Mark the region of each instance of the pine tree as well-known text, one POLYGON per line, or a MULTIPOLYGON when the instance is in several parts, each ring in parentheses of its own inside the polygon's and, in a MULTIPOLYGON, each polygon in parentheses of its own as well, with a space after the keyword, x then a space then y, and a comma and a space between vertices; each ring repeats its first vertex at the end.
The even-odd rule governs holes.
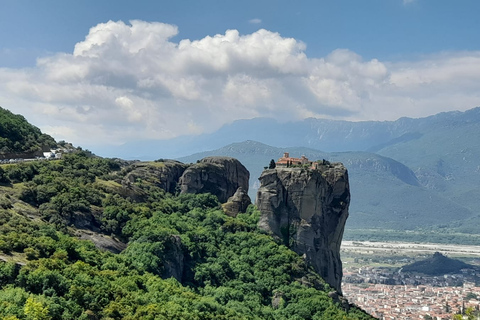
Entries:
POLYGON ((275 169, 276 165, 275 161, 273 160, 275 159, 271 159, 269 166, 269 169, 275 169))

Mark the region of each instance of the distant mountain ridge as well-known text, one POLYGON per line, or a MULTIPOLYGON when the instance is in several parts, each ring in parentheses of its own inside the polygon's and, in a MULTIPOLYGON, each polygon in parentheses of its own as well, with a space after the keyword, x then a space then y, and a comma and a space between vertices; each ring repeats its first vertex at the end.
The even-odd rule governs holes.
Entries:
POLYGON ((251 140, 278 147, 299 146, 330 152, 355 151, 377 151, 385 147, 409 140, 413 140, 438 128, 447 129, 473 123, 480 122, 480 107, 463 112, 455 111, 441 113, 423 118, 401 118, 395 121, 363 121, 357 122, 309 118, 304 120, 281 123, 271 118, 257 118, 245 120, 238 120, 224 126, 217 131, 213 133, 196 136, 184 136, 169 140, 149 140, 137 141, 120 146, 95 150, 98 154, 129 159, 152 160, 159 157, 172 158, 182 157, 195 153, 220 148, 233 142, 239 142, 251 140))

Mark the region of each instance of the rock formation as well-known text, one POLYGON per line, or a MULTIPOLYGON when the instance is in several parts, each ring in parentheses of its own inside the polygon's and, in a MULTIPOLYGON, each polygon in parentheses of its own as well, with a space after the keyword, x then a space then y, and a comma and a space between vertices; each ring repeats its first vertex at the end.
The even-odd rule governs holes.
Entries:
POLYGON ((169 193, 175 193, 178 181, 188 166, 188 165, 182 163, 174 160, 164 160, 166 161, 152 162, 139 162, 132 165, 133 170, 127 174, 122 182, 122 185, 127 186, 134 183, 138 179, 144 180, 154 184, 169 193))
POLYGON ((168 241, 164 244, 165 246, 164 256, 162 257, 163 267, 162 278, 166 279, 172 277, 173 277, 180 282, 182 282, 183 273, 184 271, 185 257, 180 236, 176 235, 172 235, 168 241))
POLYGON ((218 197, 219 201, 224 204, 224 209, 227 214, 231 216, 235 216, 240 212, 244 212, 251 202, 248 194, 249 172, 238 160, 228 157, 207 157, 194 164, 187 165, 177 161, 171 160, 165 160, 153 162, 138 162, 131 165, 130 171, 121 182, 121 193, 125 196, 137 201, 142 201, 148 196, 143 189, 134 184, 138 181, 143 181, 154 185, 170 193, 210 193, 218 197))
POLYGON ((347 218, 350 198, 348 175, 346 168, 340 163, 325 163, 316 169, 294 168, 278 168, 265 170, 259 178, 261 185, 258 191, 256 204, 261 213, 259 227, 280 238, 284 244, 305 257, 307 262, 335 289, 341 294, 342 265, 339 252, 345 224, 347 218))
POLYGON ((221 203, 227 202, 229 198, 235 194, 240 186, 248 194, 249 173, 247 169, 236 159, 228 157, 207 157, 192 165, 185 170, 179 182, 181 193, 210 193, 216 196, 221 203))
POLYGON ((244 187, 239 187, 233 196, 229 198, 227 202, 222 205, 224 211, 228 216, 236 217, 238 213, 246 212, 247 208, 251 203, 251 199, 248 195, 248 191, 242 188, 244 187))

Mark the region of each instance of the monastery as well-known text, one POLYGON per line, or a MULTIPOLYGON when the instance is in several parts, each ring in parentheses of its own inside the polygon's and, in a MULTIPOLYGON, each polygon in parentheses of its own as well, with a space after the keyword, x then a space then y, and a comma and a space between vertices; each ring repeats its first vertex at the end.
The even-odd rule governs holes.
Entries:
POLYGON ((276 163, 277 166, 284 167, 295 165, 299 165, 312 164, 312 162, 307 158, 303 155, 299 158, 295 158, 291 157, 290 156, 288 152, 285 152, 283 156, 284 157, 279 158, 279 159, 276 163))
POLYGON ((299 166, 308 165, 310 169, 317 169, 318 163, 316 162, 311 161, 304 155, 301 156, 301 158, 296 158, 290 157, 289 152, 285 152, 283 156, 276 162, 276 166, 280 167, 284 167, 299 166))

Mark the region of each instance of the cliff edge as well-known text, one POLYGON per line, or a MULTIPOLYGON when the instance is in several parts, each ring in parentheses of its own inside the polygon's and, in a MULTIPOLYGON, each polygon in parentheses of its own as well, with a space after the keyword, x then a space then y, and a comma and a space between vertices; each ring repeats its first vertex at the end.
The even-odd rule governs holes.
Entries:
POLYGON ((337 292, 341 293, 342 265, 340 258, 340 247, 348 212, 350 197, 348 174, 347 169, 340 163, 324 163, 318 165, 316 169, 308 169, 299 167, 287 168, 283 167, 265 170, 259 178, 261 185, 257 193, 256 205, 261 212, 259 227, 264 230, 282 239, 284 244, 299 254, 304 256, 306 260, 337 292))

